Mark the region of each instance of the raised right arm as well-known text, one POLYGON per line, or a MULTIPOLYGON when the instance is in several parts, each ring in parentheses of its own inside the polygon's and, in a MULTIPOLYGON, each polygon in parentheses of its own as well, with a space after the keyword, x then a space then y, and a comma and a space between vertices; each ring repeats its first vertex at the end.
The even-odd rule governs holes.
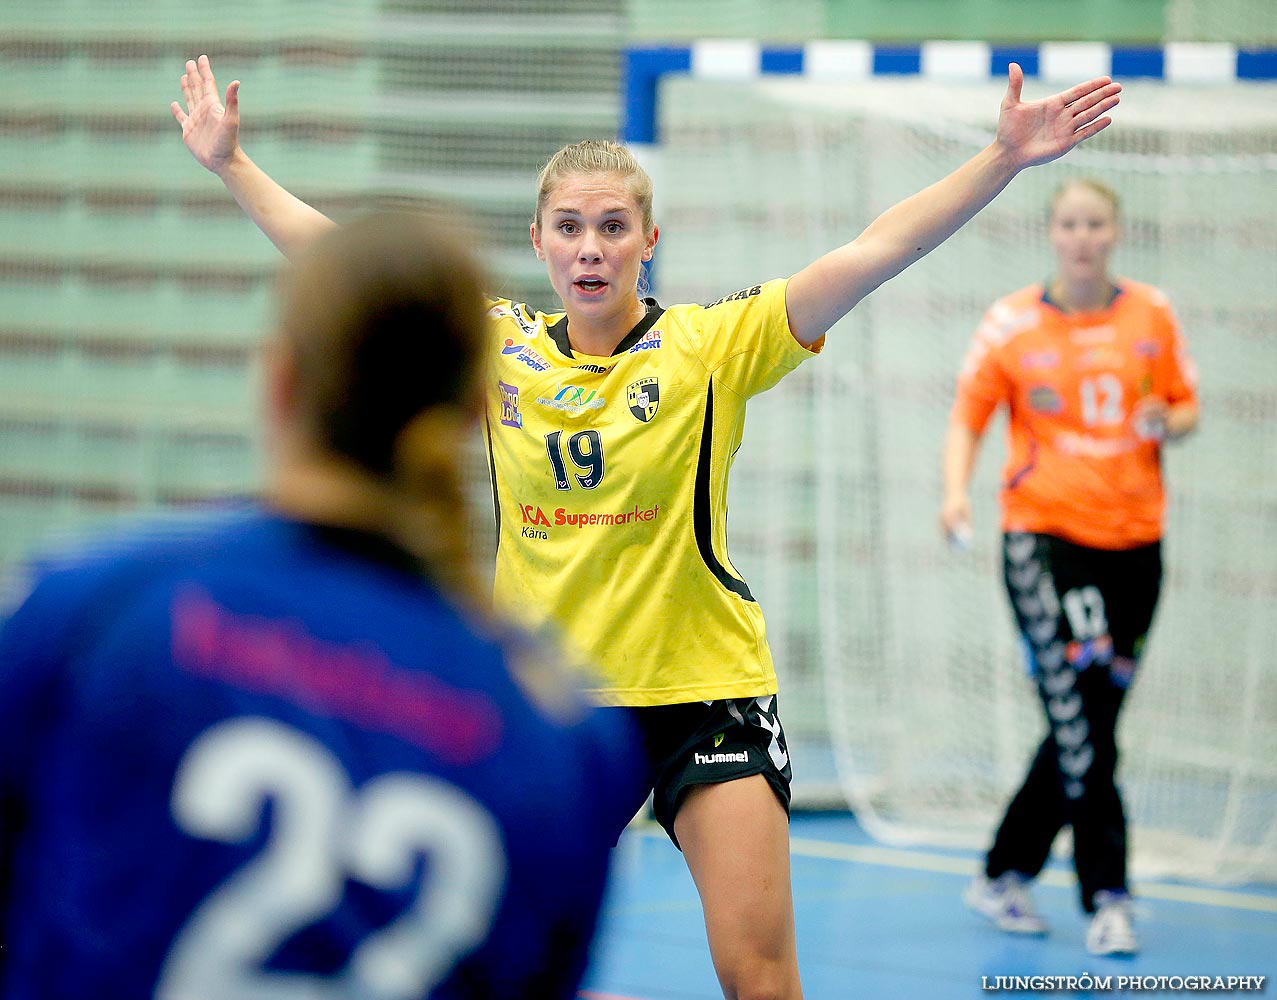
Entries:
POLYGON ((865 296, 940 245, 977 214, 1024 168, 1054 160, 1112 123, 1106 113, 1118 104, 1121 86, 1101 76, 1042 100, 1022 101, 1023 69, 1015 62, 1008 68, 1008 89, 1002 102, 994 141, 947 176, 883 212, 856 239, 824 255, 794 274, 786 288, 786 304, 792 334, 804 346, 811 346, 865 296))
POLYGON ((291 257, 315 238, 335 225, 333 221, 280 186, 249 158, 238 143, 239 116, 238 97, 240 81, 232 81, 226 90, 225 105, 220 100, 217 86, 207 55, 201 55, 197 61, 189 60, 180 82, 186 108, 176 101, 171 103, 171 111, 182 128, 183 142, 198 162, 219 177, 239 205, 284 255, 291 257))

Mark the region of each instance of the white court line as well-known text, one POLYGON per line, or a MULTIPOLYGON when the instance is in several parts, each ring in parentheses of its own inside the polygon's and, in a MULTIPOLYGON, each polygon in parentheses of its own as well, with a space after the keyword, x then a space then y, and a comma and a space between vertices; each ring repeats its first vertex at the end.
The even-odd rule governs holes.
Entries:
MULTIPOLYGON (((791 855, 969 877, 979 869, 979 860, 916 850, 864 845, 855 845, 804 838, 791 838, 791 855)), ((1134 895, 1138 898, 1162 900, 1277 914, 1277 897, 1243 891, 1149 881, 1139 881, 1134 895)), ((1077 884, 1073 872, 1047 868, 1036 881, 1055 887, 1072 888, 1077 884)), ((638 820, 631 825, 628 833, 665 840, 667 834, 653 821, 638 820)))
MULTIPOLYGON (((794 837, 791 841, 791 854, 796 856, 821 858, 905 869, 969 876, 978 871, 979 861, 913 850, 845 844, 794 837)), ((1269 896, 1241 891, 1156 882, 1139 881, 1135 894, 1137 898, 1159 899, 1236 909, 1277 913, 1277 896, 1269 896)), ((1077 884, 1073 873, 1054 869, 1046 869, 1037 880, 1053 886, 1069 888, 1077 884)))

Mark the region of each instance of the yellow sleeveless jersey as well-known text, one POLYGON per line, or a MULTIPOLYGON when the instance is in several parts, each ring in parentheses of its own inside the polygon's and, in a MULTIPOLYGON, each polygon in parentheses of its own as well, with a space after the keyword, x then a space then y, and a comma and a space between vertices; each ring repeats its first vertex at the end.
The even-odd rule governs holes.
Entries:
POLYGON ((789 332, 785 303, 786 280, 777 280, 733 294, 709 306, 680 305, 663 308, 649 298, 647 316, 608 358, 575 354, 568 344, 566 315, 534 312, 505 300, 493 302, 489 315, 495 327, 494 369, 488 377, 487 441, 499 524, 495 598, 498 609, 535 630, 551 626, 597 673, 594 695, 605 704, 641 706, 774 694, 777 682, 759 607, 726 553, 727 478, 742 435, 746 402, 812 355, 789 332))

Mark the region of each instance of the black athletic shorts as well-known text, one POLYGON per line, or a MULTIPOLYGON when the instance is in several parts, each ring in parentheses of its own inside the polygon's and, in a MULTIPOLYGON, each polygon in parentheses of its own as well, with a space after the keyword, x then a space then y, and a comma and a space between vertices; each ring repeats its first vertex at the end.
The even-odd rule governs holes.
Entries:
MULTIPOLYGON (((673 821, 687 791, 694 785, 720 783, 761 773, 766 778, 784 808, 789 811, 792 772, 775 694, 756 697, 626 709, 637 722, 647 755, 648 786, 653 792, 655 816, 677 847, 673 821)), ((635 803, 635 812, 643 804, 635 803)))

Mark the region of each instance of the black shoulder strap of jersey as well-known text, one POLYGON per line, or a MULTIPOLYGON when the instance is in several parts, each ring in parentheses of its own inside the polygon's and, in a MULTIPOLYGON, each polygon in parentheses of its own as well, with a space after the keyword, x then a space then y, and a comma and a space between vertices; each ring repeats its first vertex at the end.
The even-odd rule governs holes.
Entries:
MULTIPOLYGON (((644 297, 643 302, 647 311, 644 318, 631 330, 612 352, 613 357, 625 352, 642 338, 658 320, 665 310, 654 297, 644 297)), ((576 357, 570 346, 568 334, 568 319, 566 314, 555 323, 547 328, 547 332, 561 352, 567 357, 576 357)))

